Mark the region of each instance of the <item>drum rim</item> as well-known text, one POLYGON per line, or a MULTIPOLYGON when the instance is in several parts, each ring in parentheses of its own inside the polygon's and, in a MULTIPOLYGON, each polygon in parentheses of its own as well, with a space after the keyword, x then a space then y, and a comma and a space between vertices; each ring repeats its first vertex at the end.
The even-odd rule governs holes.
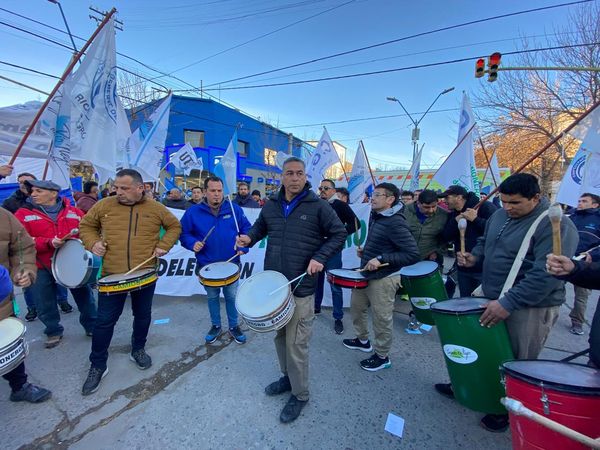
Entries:
POLYGON ((238 271, 237 273, 227 278, 215 279, 209 279, 203 278, 200 274, 198 276, 200 283, 206 286, 211 287, 220 287, 227 286, 232 284, 240 278, 240 272, 238 271), (207 283, 215 283, 212 286, 207 283))
MULTIPOLYGON (((204 269, 212 265, 220 265, 218 264, 227 265, 231 265, 236 267, 236 271, 235 273, 226 277, 227 278, 231 278, 229 277, 235 276, 236 272, 239 275, 240 273, 240 266, 237 264, 232 262, 222 261, 217 261, 219 262, 215 262, 204 265, 198 272, 198 276, 201 277, 201 274, 204 269)), ((223 279, 222 277, 220 278, 216 278, 213 280, 219 280, 223 279)))
POLYGON ((359 287, 367 287, 369 282, 370 281, 366 278, 360 279, 353 279, 335 275, 328 272, 327 275, 328 281, 334 281, 338 280, 343 281, 349 283, 359 283, 362 285, 359 287), (331 278, 332 280, 329 279, 331 278))
POLYGON ((101 281, 109 276, 118 275, 123 275, 121 274, 110 274, 103 277, 97 280, 98 286, 102 285, 103 286, 118 285, 126 282, 130 282, 142 279, 145 277, 150 277, 155 274, 156 274, 158 278, 156 269, 146 268, 138 270, 152 270, 144 275, 139 275, 138 277, 132 278, 128 280, 113 281, 109 282, 101 281))
MULTIPOLYGON (((243 290, 245 285, 254 277, 266 273, 275 273, 279 276, 283 277, 287 282, 289 282, 286 276, 282 273, 278 271, 272 270, 264 270, 253 275, 243 280, 243 281, 237 289, 235 301, 236 309, 240 314, 245 315, 239 310, 238 306, 238 298, 240 294, 243 290)), ((281 307, 289 297, 293 297, 293 293, 289 284, 287 286, 288 295, 284 298, 282 302, 277 308, 281 307)), ((248 314, 247 317, 253 317, 248 314)))
POLYGON ((101 264, 98 264, 98 266, 94 266, 93 263, 100 260, 101 262, 101 258, 86 249, 83 243, 80 239, 67 239, 64 245, 71 245, 67 243, 72 241, 80 243, 83 249, 84 253, 92 256, 89 258, 84 277, 85 281, 74 286, 71 286, 63 283, 60 276, 58 275, 56 266, 57 264, 56 257, 59 252, 64 246, 56 249, 51 259, 51 271, 54 278, 57 283, 64 287, 73 289, 84 286, 90 283, 89 277, 95 269, 96 273, 100 270, 101 264))
POLYGON ((246 316, 238 311, 251 330, 258 332, 264 332, 264 333, 277 330, 287 325, 293 316, 295 310, 296 304, 293 298, 293 295, 288 297, 288 300, 277 313, 273 313, 271 316, 263 318, 254 318, 246 316), (288 315, 287 313, 283 319, 276 323, 273 323, 263 328, 251 326, 246 319, 248 318, 250 322, 267 322, 278 315, 283 310, 289 307, 288 315))
POLYGON ((478 308, 473 308, 468 310, 460 311, 452 311, 441 309, 440 308, 448 307, 448 302, 455 302, 462 299, 466 299, 466 297, 462 297, 460 298, 456 298, 444 300, 437 301, 433 304, 431 306, 430 310, 435 312, 439 314, 452 315, 468 315, 480 313, 485 309, 484 305, 488 303, 489 299, 482 297, 470 297, 476 299, 480 299, 485 302, 478 308))
POLYGON ((9 321, 9 323, 14 323, 21 327, 22 327, 20 334, 13 340, 3 347, 0 347, 0 352, 7 348, 20 339, 22 339, 26 332, 27 328, 25 324, 22 321, 15 317, 7 317, 7 318, 0 320, 0 322, 7 321, 9 321))
POLYGON ((437 271, 439 272, 439 265, 433 261, 420 261, 416 263, 408 266, 404 266, 398 271, 401 276, 414 279, 427 277, 433 274, 437 271), (425 264, 430 265, 429 263, 435 264, 435 267, 432 266, 432 270, 429 272, 425 274, 415 275, 408 275, 401 272, 406 268, 407 268, 424 263, 427 263, 425 264))
POLYGON ((331 269, 326 271, 328 276, 344 279, 355 281, 366 281, 368 284, 368 279, 360 272, 359 272, 354 269, 339 268, 337 269, 331 269), (348 273, 353 273, 358 277, 360 278, 355 278, 345 277, 342 275, 336 274, 331 272, 341 270, 348 271, 348 273))
MULTIPOLYGON (((134 280, 140 282, 139 286, 133 288, 121 289, 114 289, 124 284, 124 282, 115 284, 98 284, 98 292, 103 294, 110 295, 119 293, 128 292, 139 289, 156 282, 158 279, 158 275, 155 271, 154 273, 147 277, 134 280)), ((127 283, 133 282, 132 280, 127 283)))
POLYGON ((543 380, 537 377, 531 375, 523 374, 505 365, 507 364, 525 362, 536 362, 566 364, 579 367, 588 370, 596 370, 600 375, 600 370, 592 368, 586 365, 577 363, 567 363, 559 361, 543 359, 523 359, 519 360, 512 360, 501 363, 500 368, 501 373, 535 386, 540 387, 540 382, 543 382, 545 387, 552 390, 567 393, 572 393, 579 394, 586 393, 590 396, 600 396, 600 386, 596 387, 586 387, 567 384, 553 381, 543 380))

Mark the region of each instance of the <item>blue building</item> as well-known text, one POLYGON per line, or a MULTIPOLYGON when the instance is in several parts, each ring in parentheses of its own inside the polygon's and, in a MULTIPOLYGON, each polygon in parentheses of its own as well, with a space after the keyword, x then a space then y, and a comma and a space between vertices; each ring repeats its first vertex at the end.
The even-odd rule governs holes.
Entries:
MULTIPOLYGON (((238 181, 248 181, 252 189, 259 189, 262 195, 278 186, 281 170, 276 166, 275 159, 277 152, 282 151, 294 156, 304 158, 307 145, 301 140, 270 125, 255 119, 239 111, 209 99, 173 95, 171 103, 168 132, 165 145, 165 165, 169 157, 187 143, 193 147, 198 157, 203 160, 204 172, 193 171, 187 179, 187 187, 197 185, 213 171, 216 163, 225 152, 236 128, 238 136, 238 181)), ((136 129, 145 118, 149 116, 160 103, 162 99, 129 111, 132 129, 136 129)), ((184 181, 183 177, 177 175, 174 181, 181 186, 184 181)), ((167 167, 173 175, 172 165, 167 167)))

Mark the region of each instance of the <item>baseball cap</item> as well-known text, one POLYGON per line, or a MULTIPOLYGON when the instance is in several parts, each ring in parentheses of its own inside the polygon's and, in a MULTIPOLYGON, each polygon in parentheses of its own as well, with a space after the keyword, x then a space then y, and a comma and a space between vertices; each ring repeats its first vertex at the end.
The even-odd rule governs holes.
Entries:
POLYGON ((36 187, 42 189, 60 192, 61 191, 61 187, 57 184, 49 180, 27 180, 26 179, 25 184, 30 186, 32 187, 36 187))
POLYGON ((466 197, 468 193, 468 192, 464 187, 457 185, 451 185, 446 191, 438 195, 438 198, 444 198, 448 196, 449 195, 460 195, 464 197, 466 197))

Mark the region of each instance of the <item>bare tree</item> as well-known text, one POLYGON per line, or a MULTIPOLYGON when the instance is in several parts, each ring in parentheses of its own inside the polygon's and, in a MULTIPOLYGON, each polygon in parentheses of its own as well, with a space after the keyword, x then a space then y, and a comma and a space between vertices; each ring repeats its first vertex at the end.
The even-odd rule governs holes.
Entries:
POLYGON ((153 100, 158 91, 152 89, 147 81, 139 75, 134 73, 135 72, 119 70, 118 75, 118 85, 117 92, 122 102, 125 109, 131 110, 134 115, 135 110, 153 100))

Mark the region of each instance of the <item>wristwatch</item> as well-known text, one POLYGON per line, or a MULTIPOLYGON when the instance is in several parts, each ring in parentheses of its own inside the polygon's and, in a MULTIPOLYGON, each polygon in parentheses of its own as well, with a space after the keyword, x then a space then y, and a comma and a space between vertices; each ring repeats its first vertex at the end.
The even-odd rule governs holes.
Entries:
POLYGON ((376 258, 379 262, 383 262, 383 257, 382 255, 378 255, 376 258))

